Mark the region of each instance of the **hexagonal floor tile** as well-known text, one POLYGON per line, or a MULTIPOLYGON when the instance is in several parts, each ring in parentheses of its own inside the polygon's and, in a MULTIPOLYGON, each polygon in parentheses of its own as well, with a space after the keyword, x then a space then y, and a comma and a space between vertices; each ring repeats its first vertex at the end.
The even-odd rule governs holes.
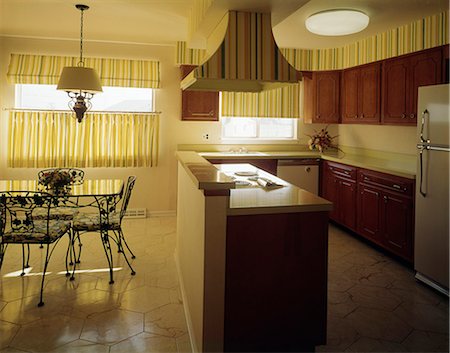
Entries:
POLYGON ((27 351, 40 352, 47 352, 55 348, 75 340, 79 338, 83 325, 83 320, 62 315, 55 315, 22 326, 9 346, 27 351))
POLYGON ((44 291, 44 300, 45 304, 42 308, 37 306, 39 300, 39 296, 31 296, 9 302, 7 304, 0 312, 0 320, 2 320, 18 324, 25 324, 60 313, 61 305, 65 302, 59 297, 48 295, 46 295, 44 291))
POLYGON ((145 323, 144 330, 147 332, 165 336, 177 338, 187 333, 187 329, 183 306, 182 304, 168 304, 145 314, 145 323))
POLYGON ((145 313, 162 306, 170 303, 170 291, 167 289, 145 286, 127 291, 123 293, 121 303, 121 307, 125 309, 142 313, 145 313))
POLYGON ((130 338, 125 340, 115 345, 111 346, 110 353, 117 353, 130 352, 137 353, 160 352, 168 353, 173 352, 175 353, 178 352, 177 348, 176 339, 146 333, 142 333, 130 338))
POLYGON ((434 305, 410 302, 405 302, 394 311, 395 315, 407 322, 416 329, 426 331, 448 334, 449 332, 449 313, 443 310, 434 305))
POLYGON ((371 338, 391 341, 401 343, 409 334, 412 330, 412 327, 402 320, 397 317, 391 312, 380 310, 365 308, 360 307, 348 315, 343 320, 354 327, 355 330, 362 336, 371 338))
POLYGON ((110 348, 106 345, 102 345, 79 339, 79 340, 74 341, 51 351, 51 353, 108 353, 110 348))
POLYGON ((416 330, 414 330, 402 343, 406 350, 412 352, 449 352, 449 338, 448 334, 441 334, 416 330))
POLYGON ((352 352, 404 352, 405 348, 401 344, 393 342, 381 340, 374 339, 365 337, 362 337, 359 339, 349 347, 345 351, 352 352))
POLYGON ((372 286, 362 285, 356 285, 348 290, 348 292, 352 297, 353 301, 361 306, 385 310, 393 310, 401 304, 401 299, 396 296, 392 293, 383 288, 376 287, 372 286))
POLYGON ((1 331, 0 340, 0 349, 5 348, 8 346, 20 327, 19 325, 14 324, 4 321, 0 321, 0 333, 1 331))
POLYGON ((93 314, 88 317, 83 328, 80 338, 86 340, 103 344, 111 344, 126 339, 143 331, 144 325, 144 314, 117 309, 115 309, 108 312, 93 314))

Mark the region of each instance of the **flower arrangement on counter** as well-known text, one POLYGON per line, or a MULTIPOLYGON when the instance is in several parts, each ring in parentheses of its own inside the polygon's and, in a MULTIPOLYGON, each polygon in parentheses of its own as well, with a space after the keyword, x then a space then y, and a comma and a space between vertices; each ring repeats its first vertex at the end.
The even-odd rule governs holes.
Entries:
POLYGON ((338 146, 334 144, 333 143, 333 139, 337 137, 338 136, 331 136, 327 130, 328 126, 327 126, 319 131, 315 130, 314 129, 315 133, 311 135, 305 135, 310 138, 308 141, 308 145, 310 150, 319 150, 319 152, 322 152, 328 148, 335 148, 339 150, 338 146))
POLYGON ((68 171, 54 170, 43 173, 40 179, 41 184, 50 189, 58 189, 63 188, 69 185, 74 181, 74 178, 68 171))

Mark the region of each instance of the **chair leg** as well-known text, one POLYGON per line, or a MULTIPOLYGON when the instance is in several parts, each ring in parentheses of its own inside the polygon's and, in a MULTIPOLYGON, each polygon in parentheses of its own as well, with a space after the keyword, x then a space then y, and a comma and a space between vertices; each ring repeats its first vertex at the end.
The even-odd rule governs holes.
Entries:
POLYGON ((68 246, 66 252, 65 260, 66 270, 66 277, 69 277, 70 275, 69 269, 69 265, 72 266, 72 265, 75 266, 72 259, 74 259, 73 250, 73 234, 71 230, 69 233, 69 241, 68 246), (70 257, 70 261, 69 263, 69 259, 70 257))
POLYGON ((40 307, 44 305, 43 298, 43 293, 45 277, 46 272, 49 260, 49 244, 47 244, 46 250, 46 254, 43 272, 42 277, 41 287, 40 294, 40 300, 38 304, 38 307, 40 307))
POLYGON ((30 244, 27 244, 27 257, 25 265, 25 268, 29 268, 30 266, 29 267, 30 251, 30 244))
POLYGON ((1 243, 0 246, 0 270, 2 267, 3 262, 7 247, 7 244, 1 243))
POLYGON ((25 244, 22 244, 22 271, 20 275, 23 276, 25 275, 26 262, 25 258, 26 258, 25 244))
POLYGON ((109 240, 109 236, 107 232, 105 234, 101 233, 102 242, 105 253, 108 263, 110 271, 110 279, 109 284, 113 284, 114 283, 113 276, 113 260, 110 243, 109 240))
POLYGON ((131 258, 134 259, 136 258, 134 254, 130 248, 123 234, 123 232, 121 228, 117 231, 119 232, 119 240, 120 246, 122 249, 123 252, 122 242, 124 243, 131 255, 131 258))

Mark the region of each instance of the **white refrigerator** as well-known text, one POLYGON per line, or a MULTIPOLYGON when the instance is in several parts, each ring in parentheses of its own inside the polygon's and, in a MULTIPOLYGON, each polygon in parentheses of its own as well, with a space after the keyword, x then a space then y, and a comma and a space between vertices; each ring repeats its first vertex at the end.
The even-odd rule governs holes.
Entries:
POLYGON ((449 141, 450 118, 449 107, 449 84, 419 87, 418 108, 417 154, 416 194, 415 213, 415 233, 414 264, 417 279, 448 295, 449 281, 449 160, 450 156, 449 141))

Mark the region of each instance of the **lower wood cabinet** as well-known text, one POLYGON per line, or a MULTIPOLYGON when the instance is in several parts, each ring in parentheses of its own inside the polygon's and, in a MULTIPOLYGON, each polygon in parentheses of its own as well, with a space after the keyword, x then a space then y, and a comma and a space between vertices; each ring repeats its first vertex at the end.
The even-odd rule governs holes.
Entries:
POLYGON ((413 262, 414 189, 414 181, 412 180, 392 175, 354 167, 332 162, 324 161, 322 175, 322 196, 334 203, 334 209, 330 214, 330 218, 389 251, 408 261, 413 262), (346 177, 342 175, 342 171, 347 171, 346 177))
POLYGON ((322 197, 334 203, 333 211, 330 214, 330 218, 335 221, 353 230, 356 230, 356 211, 355 207, 356 201, 356 168, 345 165, 329 162, 324 162, 323 167, 322 190, 322 197))

